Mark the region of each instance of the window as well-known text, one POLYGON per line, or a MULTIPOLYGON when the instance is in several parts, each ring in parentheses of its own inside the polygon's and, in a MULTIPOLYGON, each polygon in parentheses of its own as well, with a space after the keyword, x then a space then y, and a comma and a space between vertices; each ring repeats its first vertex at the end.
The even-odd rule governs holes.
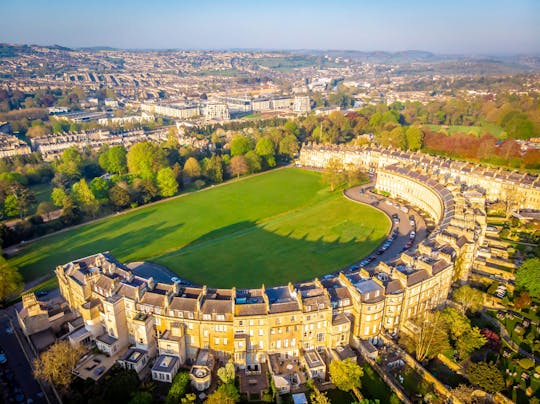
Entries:
POLYGON ((276 348, 279 349, 281 348, 281 340, 277 340, 276 343, 276 348))
POLYGON ((221 344, 220 343, 220 338, 215 338, 214 340, 214 344, 217 345, 221 344))
POLYGON ((203 331, 203 337, 208 337, 208 331, 209 330, 205 329, 203 331))
POLYGON ((221 314, 217 315, 216 314, 216 319, 219 321, 225 321, 225 315, 221 314))
POLYGON ((223 344, 226 345, 228 344, 228 339, 227 338, 223 338, 223 344))
POLYGON ((249 320, 249 325, 252 326, 254 325, 254 321, 253 320, 249 320))
POLYGON ((209 314, 203 314, 203 320, 211 320, 211 315, 209 314))
POLYGON ((263 336, 264 335, 264 331, 261 327, 261 329, 259 329, 259 336, 263 336))
POLYGON ((244 325, 244 321, 242 320, 239 321, 239 326, 243 326, 244 325))
POLYGON ((318 333, 317 336, 317 341, 320 342, 324 341, 325 337, 325 334, 323 333, 318 333))

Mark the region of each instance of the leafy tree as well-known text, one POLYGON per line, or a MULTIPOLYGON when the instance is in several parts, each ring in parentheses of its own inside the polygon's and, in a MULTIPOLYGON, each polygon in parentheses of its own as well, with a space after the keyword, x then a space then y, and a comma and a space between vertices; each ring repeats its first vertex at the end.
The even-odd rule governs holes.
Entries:
POLYGON ((261 171, 262 167, 261 160, 260 156, 255 153, 255 151, 248 151, 244 156, 245 159, 248 167, 248 172, 253 173, 261 171))
POLYGON ((480 348, 486 344, 487 340, 481 333, 479 327, 472 327, 469 331, 465 333, 462 337, 457 339, 456 344, 456 348, 458 352, 459 358, 463 359, 467 358, 471 353, 480 348))
POLYGON ((117 184, 114 184, 110 189, 108 195, 109 200, 113 206, 119 208, 123 208, 127 206, 130 202, 131 198, 129 192, 125 189, 117 184))
POLYGON ((163 150, 158 146, 149 142, 141 142, 132 146, 127 154, 127 164, 129 172, 142 178, 153 178, 160 168, 164 167, 166 162, 165 156, 163 150))
POLYGON ((268 167, 274 167, 276 163, 275 160, 275 152, 274 145, 269 137, 264 137, 259 139, 257 143, 255 148, 255 152, 264 159, 268 167))
POLYGON ((464 312, 469 311, 475 313, 483 308, 484 296, 483 292, 477 289, 473 288, 468 285, 464 285, 459 288, 453 292, 453 300, 460 304, 464 312))
POLYGON ((44 201, 40 202, 37 208, 36 212, 38 215, 45 216, 48 220, 49 218, 50 213, 51 213, 57 209, 55 207, 51 202, 47 201, 44 201))
POLYGON ((330 158, 327 164, 324 169, 323 176, 322 178, 324 183, 329 185, 332 192, 334 191, 345 182, 345 175, 344 168, 342 163, 339 159, 335 158, 330 158))
POLYGON ((249 137, 240 135, 236 135, 232 140, 230 145, 231 155, 234 156, 245 155, 248 151, 253 150, 253 140, 249 137))
POLYGON ((4 208, 6 215, 10 216, 14 216, 18 215, 21 219, 28 214, 29 207, 35 202, 35 197, 33 192, 28 188, 22 185, 17 182, 10 184, 9 191, 9 195, 7 195, 4 201, 4 208))
POLYGON ((193 393, 188 393, 187 395, 180 400, 181 404, 191 404, 196 402, 196 395, 193 393))
POLYGON ((143 391, 139 391, 134 394, 132 398, 128 403, 129 404, 152 404, 153 400, 152 394, 148 392, 143 391))
POLYGON ((235 176, 236 175, 238 179, 241 175, 248 173, 248 166, 245 157, 241 155, 237 155, 233 157, 232 156, 230 163, 230 169, 231 175, 235 176))
POLYGON ((289 158, 293 158, 298 152, 299 145, 296 136, 292 135, 286 135, 279 143, 279 153, 289 158))
POLYGON ((166 404, 175 404, 179 402, 181 397, 183 397, 186 393, 187 388, 190 382, 189 373, 183 371, 178 373, 177 374, 172 383, 166 398, 166 404))
POLYGON ((4 201, 4 212, 7 217, 15 217, 20 215, 20 212, 18 202, 16 196, 12 194, 8 194, 10 195, 7 195, 4 201))
POLYGON ((313 404, 331 404, 331 400, 327 397, 326 393, 322 392, 317 388, 314 385, 313 391, 310 395, 310 402, 313 404))
POLYGON ((99 156, 99 165, 107 172, 121 175, 127 173, 127 153, 123 146, 115 146, 105 149, 99 156))
POLYGON ((16 268, 10 265, 1 255, 1 249, 0 251, 0 302, 4 302, 7 298, 20 292, 24 285, 23 279, 21 275, 16 268))
POLYGON ((451 335, 453 339, 458 339, 471 330, 471 326, 470 321, 465 315, 458 310, 452 307, 448 307, 443 310, 442 314, 451 335))
POLYGON ((83 158, 81 153, 75 148, 69 148, 63 151, 61 159, 56 163, 56 170, 55 178, 58 176, 64 176, 70 184, 71 183, 78 180, 82 175, 83 158))
POLYGON ((230 383, 234 382, 235 378, 235 367, 234 363, 230 360, 224 365, 226 366, 219 368, 217 373, 218 377, 222 380, 223 383, 230 383))
POLYGON ((157 182, 160 192, 161 196, 165 197, 169 197, 175 195, 178 191, 179 186, 175 178, 173 170, 167 167, 159 170, 157 176, 157 182))
POLYGON ((48 350, 41 354, 40 358, 34 360, 34 376, 38 378, 53 384, 62 389, 67 389, 75 376, 73 371, 78 360, 82 353, 80 349, 72 347, 67 341, 59 341, 52 345, 48 350))
POLYGON ((421 149, 423 145, 423 133, 421 129, 414 126, 409 127, 405 133, 406 141, 409 150, 415 151, 421 149))
POLYGON ((51 197, 52 200, 54 205, 58 207, 65 207, 66 203, 66 201, 69 197, 66 193, 62 188, 55 187, 52 192, 51 197))
POLYGON ((210 394, 205 402, 207 404, 234 404, 240 400, 240 396, 235 386, 231 383, 226 383, 228 384, 223 384, 216 389, 212 394, 210 394))
POLYGON ((429 311, 411 321, 416 326, 411 339, 405 339, 405 343, 410 351, 414 351, 417 360, 421 361, 435 357, 439 353, 449 350, 450 347, 444 319, 441 313, 437 311, 435 312, 429 311))
POLYGON ((155 199, 159 194, 159 190, 151 179, 136 179, 133 183, 132 189, 134 194, 132 198, 133 199, 137 200, 139 204, 145 204, 155 199))
POLYGON ((520 288, 526 289, 529 292, 530 296, 538 298, 540 297, 540 258, 531 258, 524 261, 518 269, 516 273, 516 285, 520 288))
POLYGON ((342 361, 335 360, 331 362, 329 368, 330 378, 333 384, 339 389, 345 391, 349 391, 361 387, 361 378, 363 375, 363 368, 351 359, 346 359, 342 361))
POLYGON ((514 300, 514 304, 517 309, 520 310, 530 307, 532 300, 528 292, 524 291, 522 291, 514 300))
POLYGON ((107 199, 108 193, 110 186, 110 182, 105 179, 101 177, 94 177, 90 183, 90 188, 95 197, 100 201, 103 201, 107 199))
POLYGON ((471 383, 479 386, 483 389, 491 393, 500 392, 504 387, 504 382, 502 374, 494 364, 484 362, 472 363, 468 370, 468 377, 471 383))
POLYGON ((213 154, 209 160, 206 166, 206 175, 212 182, 219 183, 223 182, 223 163, 222 158, 214 154, 213 154))
POLYGON ((191 178, 191 179, 199 177, 201 174, 201 170, 200 166, 198 162, 194 157, 189 157, 186 161, 184 165, 183 171, 186 177, 191 178))
POLYGON ((475 399, 474 398, 473 393, 475 390, 475 388, 468 386, 464 384, 460 384, 459 386, 453 389, 452 390, 452 395, 465 404, 471 404, 475 403, 475 399))
POLYGON ((84 178, 82 178, 79 182, 74 184, 72 190, 72 195, 74 200, 81 208, 84 213, 94 217, 97 213, 99 209, 99 203, 84 178))

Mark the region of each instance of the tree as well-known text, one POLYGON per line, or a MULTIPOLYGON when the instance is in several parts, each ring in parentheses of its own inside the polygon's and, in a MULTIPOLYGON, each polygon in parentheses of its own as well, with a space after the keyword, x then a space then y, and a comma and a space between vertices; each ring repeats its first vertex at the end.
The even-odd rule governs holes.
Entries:
POLYGON ((223 182, 223 163, 222 158, 214 154, 213 154, 208 161, 205 171, 206 171, 206 175, 212 182, 219 183, 223 182))
POLYGON ((47 201, 44 201, 40 202, 37 208, 36 212, 38 215, 45 216, 48 220, 50 217, 50 213, 51 213, 57 209, 55 207, 51 202, 47 201))
POLYGON ((461 359, 466 359, 471 353, 480 348, 486 344, 487 340, 481 333, 480 329, 477 327, 472 327, 469 331, 465 333, 462 337, 457 339, 456 343, 456 347, 458 354, 461 359))
POLYGON ((237 155, 233 157, 232 156, 230 163, 230 171, 232 176, 236 175, 238 179, 241 175, 248 173, 248 166, 246 160, 244 157, 245 156, 237 155))
POLYGON ((107 172, 121 175, 127 173, 127 153, 123 146, 115 146, 105 149, 99 156, 99 165, 107 172))
POLYGON ((20 212, 18 202, 16 196, 12 194, 8 194, 4 200, 4 212, 7 217, 15 217, 20 215, 20 212))
POLYGON ((62 188, 55 187, 53 190, 51 194, 51 198, 53 202, 53 204, 57 207, 64 207, 66 206, 66 202, 69 197, 66 193, 62 188))
POLYGON ((327 397, 326 393, 322 392, 316 387, 314 385, 313 391, 310 395, 310 400, 312 404, 331 404, 331 400, 327 397))
POLYGON ((4 201, 4 208, 6 215, 10 216, 14 216, 18 215, 21 219, 26 216, 31 205, 35 202, 35 198, 34 193, 24 186, 17 182, 10 184, 9 191, 9 195, 7 195, 4 201))
POLYGON ((406 136, 406 142, 409 150, 415 151, 421 149, 423 145, 423 133, 421 129, 417 127, 413 126, 412 126, 407 129, 407 130, 405 134, 406 136))
POLYGON ((186 161, 184 165, 183 172, 187 177, 192 179, 195 178, 199 177, 201 174, 201 170, 200 166, 198 162, 194 157, 189 157, 186 161))
POLYGON ((81 349, 72 347, 67 341, 59 341, 54 344, 38 358, 34 359, 34 376, 38 378, 53 384, 62 389, 67 389, 71 383, 74 377, 73 371, 78 360, 82 353, 81 349))
POLYGON ((356 362, 349 358, 342 361, 335 360, 330 363, 329 370, 331 382, 339 389, 345 391, 349 391, 361 387, 361 378, 363 375, 363 370, 356 362))
POLYGON ((123 208, 127 206, 130 202, 131 198, 129 192, 125 189, 117 184, 115 184, 110 188, 108 195, 109 200, 112 205, 118 208, 123 208))
POLYGON ((540 258, 531 258, 524 261, 518 269, 516 273, 516 285, 520 288, 526 289, 529 293, 531 297, 540 298, 540 282, 538 281, 540 278, 540 258))
POLYGON ((84 178, 82 178, 79 182, 75 183, 72 188, 72 195, 74 200, 84 213, 94 217, 97 213, 99 209, 99 203, 84 178))
POLYGON ((244 156, 245 159, 248 167, 248 171, 251 173, 259 172, 262 169, 261 160, 260 156, 258 155, 253 151, 248 151, 244 156))
POLYGON ((271 139, 267 137, 263 137, 258 140, 255 148, 255 152, 264 159, 268 167, 274 167, 276 163, 275 160, 275 152, 274 145, 271 140, 271 139))
POLYGON ((21 275, 17 269, 9 264, 1 255, 1 250, 0 253, 0 302, 5 302, 7 298, 20 292, 21 292, 24 285, 23 279, 21 275))
POLYGON ((453 389, 452 390, 452 395, 459 400, 465 404, 471 404, 475 403, 475 400, 473 394, 475 390, 473 387, 468 386, 464 384, 460 384, 459 386, 453 389))
POLYGON ((289 158, 293 158, 298 152, 298 147, 299 147, 297 138, 293 135, 286 135, 279 143, 279 153, 289 158))
POLYGON ((248 151, 253 150, 253 140, 249 137, 240 135, 236 135, 232 140, 230 145, 231 155, 234 156, 245 155, 248 151))
POLYGON ((470 321, 465 315, 458 310, 452 307, 447 307, 443 310, 442 314, 451 335, 453 339, 458 339, 471 330, 471 326, 470 321))
POLYGON ((416 359, 421 362, 425 359, 430 359, 434 357, 439 353, 449 350, 450 346, 444 320, 442 314, 437 311, 434 312, 428 311, 423 315, 411 320, 414 327, 412 338, 406 340, 406 344, 409 350, 415 352, 416 359))
POLYGON ((153 178, 160 168, 164 167, 166 162, 165 155, 163 151, 160 147, 149 142, 141 142, 132 146, 127 154, 127 165, 130 173, 134 174, 143 178, 153 178))
POLYGON ((172 169, 168 167, 159 170, 157 176, 157 181, 158 187, 160 191, 160 195, 164 197, 169 197, 175 195, 178 191, 179 186, 175 178, 174 173, 172 169))
POLYGON ((90 184, 90 188, 95 197, 100 201, 105 201, 107 198, 110 185, 109 181, 104 178, 100 177, 96 177, 91 180, 90 184))
POLYGON ((234 382, 235 378, 235 367, 234 363, 230 360, 224 365, 226 366, 219 368, 217 373, 218 377, 222 380, 223 383, 229 383, 234 382))
POLYGON ((483 308, 484 296, 483 292, 477 289, 473 288, 468 285, 464 285, 459 288, 453 292, 453 300, 460 304, 464 313, 468 311, 473 312, 477 312, 483 308))
POLYGON ((504 380, 502 375, 498 368, 493 364, 484 362, 472 363, 468 370, 468 378, 471 383, 479 386, 483 389, 491 393, 500 392, 504 387, 504 380))
POLYGON ((517 309, 520 310, 530 307, 532 300, 528 292, 524 291, 522 291, 514 300, 514 304, 517 309))
POLYGON ((143 391, 139 391, 134 394, 132 398, 128 403, 129 404, 152 404, 153 400, 152 394, 148 392, 143 391))
POLYGON ((175 404, 179 402, 181 397, 185 395, 188 386, 190 382, 189 374, 188 372, 180 371, 175 377, 168 392, 165 403, 168 404, 175 404))
POLYGON ((235 386, 231 383, 226 383, 228 384, 223 384, 216 389, 212 394, 210 394, 205 402, 207 404, 233 404, 239 401, 240 397, 239 393, 235 386))
POLYGON ((82 167, 83 163, 83 158, 81 154, 77 149, 72 147, 67 149, 63 151, 61 159, 56 163, 56 171, 55 178, 58 176, 64 176, 70 184, 71 183, 81 178, 82 167))
POLYGON ((345 175, 344 168, 341 161, 336 158, 330 158, 324 169, 323 176, 322 178, 324 183, 330 186, 330 191, 334 192, 336 188, 342 185, 345 181, 345 175))

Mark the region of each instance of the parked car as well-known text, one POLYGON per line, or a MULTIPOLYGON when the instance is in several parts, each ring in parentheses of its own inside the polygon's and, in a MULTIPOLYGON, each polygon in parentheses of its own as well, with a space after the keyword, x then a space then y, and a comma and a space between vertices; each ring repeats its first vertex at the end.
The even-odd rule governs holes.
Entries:
POLYGON ((7 357, 4 351, 2 350, 0 350, 0 364, 4 364, 7 363, 7 357))
POLYGON ((93 374, 96 376, 97 376, 101 375, 104 371, 105 370, 105 366, 99 366, 98 368, 94 370, 93 374))

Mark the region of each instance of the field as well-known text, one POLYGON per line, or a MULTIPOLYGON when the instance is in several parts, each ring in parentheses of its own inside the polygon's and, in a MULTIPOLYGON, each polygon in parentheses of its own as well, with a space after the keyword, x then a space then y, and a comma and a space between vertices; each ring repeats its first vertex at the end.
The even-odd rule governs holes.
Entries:
POLYGON ((27 281, 52 271, 56 265, 78 258, 108 250, 123 262, 147 260, 166 266, 187 280, 216 287, 256 287, 262 284, 273 285, 309 279, 337 270, 365 256, 383 240, 390 227, 388 218, 377 210, 345 199, 339 192, 331 193, 321 182, 319 173, 290 168, 275 171, 187 195, 75 228, 29 244, 9 261, 19 268, 27 281))
POLYGON ((498 138, 504 130, 500 127, 492 124, 487 124, 484 126, 473 126, 451 125, 427 125, 431 130, 435 131, 444 132, 450 135, 457 133, 469 134, 473 134, 476 136, 480 136, 486 133, 489 133, 498 138))

